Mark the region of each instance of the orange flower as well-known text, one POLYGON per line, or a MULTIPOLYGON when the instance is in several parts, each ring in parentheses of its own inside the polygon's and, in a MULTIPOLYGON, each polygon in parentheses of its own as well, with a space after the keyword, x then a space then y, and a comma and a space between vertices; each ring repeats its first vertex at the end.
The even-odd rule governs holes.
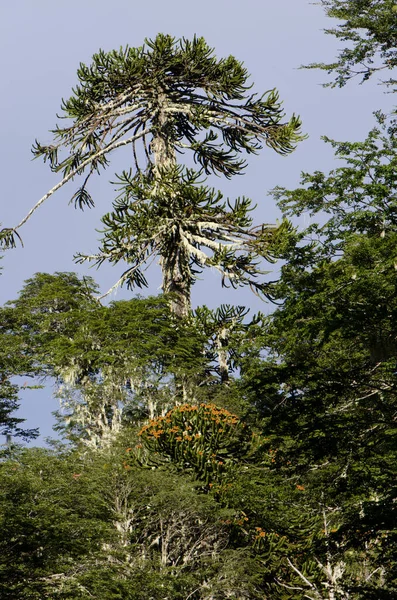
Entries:
POLYGON ((305 489, 305 487, 301 485, 297 484, 299 485, 296 485, 296 489, 300 491, 304 491, 305 489))
POLYGON ((164 432, 164 430, 160 429, 158 430, 156 430, 152 432, 152 434, 157 440, 164 432))

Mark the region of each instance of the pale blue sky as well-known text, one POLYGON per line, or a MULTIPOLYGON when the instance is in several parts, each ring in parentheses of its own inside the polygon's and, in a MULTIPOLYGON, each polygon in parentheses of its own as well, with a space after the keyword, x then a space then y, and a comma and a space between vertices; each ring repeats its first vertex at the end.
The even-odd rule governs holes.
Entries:
MULTIPOLYGON (((322 134, 341 140, 362 139, 373 124, 372 111, 380 108, 391 110, 393 98, 384 95, 375 81, 362 87, 355 83, 341 90, 324 89, 320 84, 326 79, 325 73, 297 69, 300 65, 314 61, 333 60, 339 43, 321 31, 331 24, 321 8, 306 0, 247 0, 243 2, 220 0, 193 2, 178 0, 135 2, 124 0, 70 0, 66 3, 49 0, 3 2, 0 11, 0 65, 3 90, 0 99, 2 120, 0 221, 5 227, 18 223, 29 209, 58 179, 45 165, 32 159, 31 146, 36 138, 45 143, 51 139, 47 132, 54 126, 62 97, 69 97, 79 62, 89 63, 91 55, 100 48, 110 50, 127 44, 131 46, 141 45, 145 37, 154 37, 159 31, 179 37, 203 36, 220 57, 231 54, 244 61, 255 83, 255 90, 262 92, 273 87, 278 89, 288 115, 294 112, 301 115, 305 132, 309 134, 309 139, 301 144, 293 155, 283 158, 268 149, 251 159, 245 176, 226 183, 217 178, 213 183, 233 198, 243 193, 258 202, 256 222, 274 222, 278 214, 267 192, 276 185, 297 187, 300 171, 327 170, 333 167, 332 152, 319 138, 322 134)), ((32 218, 21 231, 25 247, 6 252, 2 261, 3 273, 0 279, 0 303, 15 298, 24 281, 36 272, 77 271, 93 275, 105 292, 120 276, 119 269, 106 267, 98 271, 74 265, 72 257, 76 251, 95 252, 101 215, 111 207, 112 188, 108 183, 115 171, 127 167, 120 152, 106 177, 102 175, 90 189, 97 204, 96 209, 82 213, 67 205, 71 190, 64 190, 50 199, 32 218)), ((221 292, 216 276, 210 273, 194 290, 194 303, 215 306, 223 302, 244 303, 256 309, 267 310, 248 292, 221 292)), ((21 412, 30 427, 39 426, 44 436, 52 434, 49 413, 57 407, 48 390, 26 394, 21 412)), ((158 274, 154 273, 149 292, 158 293, 158 274)), ((128 292, 122 291, 116 298, 129 297, 128 292)))

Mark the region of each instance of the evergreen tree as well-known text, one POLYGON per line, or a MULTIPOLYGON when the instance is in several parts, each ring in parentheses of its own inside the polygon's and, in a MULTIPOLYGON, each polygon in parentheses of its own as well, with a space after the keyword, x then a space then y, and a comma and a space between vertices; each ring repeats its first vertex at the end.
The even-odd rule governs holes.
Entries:
MULTIPOLYGON (((330 173, 303 174, 299 189, 272 191, 287 219, 306 213, 319 219, 300 233, 289 228, 251 227, 249 201, 224 202, 221 195, 205 185, 204 176, 215 173, 230 177, 244 170, 239 152, 256 152, 264 142, 280 153, 289 153, 300 136, 297 118, 285 124, 275 91, 260 98, 248 94, 246 70, 233 58, 218 61, 202 39, 179 42, 162 34, 142 48, 95 54, 92 67, 80 66, 79 85, 63 107, 72 124, 55 130, 55 144, 34 150, 65 176, 33 209, 78 174, 86 177, 72 200, 82 208, 93 203, 86 187, 91 175, 108 167, 109 153, 125 144, 132 147, 133 165, 117 178, 120 193, 104 222, 102 246, 92 260, 130 263, 121 280, 145 286, 144 268, 151 257, 160 256, 165 296, 99 305, 94 281, 71 274, 39 274, 27 282, 19 298, 1 310, 2 335, 7 378, 23 371, 57 378, 66 413, 62 426, 71 440, 83 442, 78 452, 59 447, 49 452, 10 450, 11 459, 1 462, 0 591, 5 598, 99 600, 270 598, 277 600, 391 600, 397 593, 395 452, 396 442, 396 287, 397 199, 396 124, 377 114, 378 123, 363 143, 329 141, 344 164, 330 173), (203 306, 188 320, 191 286, 203 267, 213 265, 232 286, 248 284, 281 303, 273 315, 245 322, 246 308, 224 306, 212 312, 203 306), (261 284, 259 258, 284 257, 280 281, 269 288, 261 284), (195 401, 174 405, 181 397, 178 381, 193 383, 195 401), (177 164, 176 153, 191 151, 200 171, 177 164), (241 370, 241 379, 229 377, 232 370, 241 370), (9 358, 21 356, 16 368, 9 358)), ((358 62, 364 61, 364 80, 379 68, 373 61, 379 52, 385 68, 394 65, 394 7, 387 2, 323 0, 327 13, 347 21, 331 34, 354 43, 334 65, 321 65, 338 74, 338 84, 344 85, 358 62)), ((13 245, 21 225, 3 232, 3 240, 13 245)), ((7 427, 15 425, 5 404, 7 427)))
POLYGON ((58 413, 59 428, 72 440, 95 447, 108 443, 120 430, 124 420, 151 418, 172 407, 179 393, 174 378, 189 377, 192 382, 198 380, 207 366, 201 351, 205 339, 191 325, 178 322, 170 311, 168 299, 164 296, 144 299, 136 298, 129 301, 113 302, 104 307, 92 296, 97 287, 92 278, 80 278, 72 273, 38 274, 26 281, 17 299, 9 302, 2 312, 10 324, 9 338, 30 366, 31 371, 40 377, 53 378, 56 382, 56 394, 61 402, 61 409, 58 413))
POLYGON ((257 324, 261 319, 261 315, 256 315, 251 323, 244 323, 245 318, 250 311, 243 306, 222 305, 217 310, 211 310, 204 306, 198 307, 195 312, 195 318, 197 325, 203 332, 208 341, 206 351, 208 358, 217 363, 215 370, 220 379, 220 383, 229 383, 229 374, 238 369, 239 361, 239 349, 242 339, 246 338, 247 331, 253 324, 257 324))
POLYGON ((58 189, 77 176, 85 174, 84 181, 70 200, 82 208, 94 205, 87 188, 90 177, 108 167, 111 152, 126 145, 132 148, 133 162, 118 178, 119 193, 112 212, 104 217, 105 235, 99 253, 94 256, 79 256, 78 260, 108 261, 115 263, 124 259, 130 266, 119 281, 140 286, 147 284, 142 269, 152 256, 159 256, 163 277, 163 292, 174 294, 173 311, 185 317, 190 309, 190 288, 199 270, 206 265, 219 269, 225 282, 229 280, 232 286, 250 284, 260 291, 264 286, 255 280, 261 272, 257 264, 259 257, 271 257, 270 241, 276 228, 264 225, 253 229, 249 215, 250 201, 244 198, 223 204, 221 194, 201 184, 203 175, 214 173, 229 177, 243 172, 246 162, 238 156, 241 152, 256 153, 264 144, 281 154, 289 154, 301 138, 299 119, 295 116, 283 123, 283 113, 277 92, 273 90, 259 97, 251 93, 247 70, 234 57, 218 60, 202 38, 176 40, 170 36, 161 34, 141 47, 95 54, 91 66, 80 65, 77 85, 72 96, 62 104, 65 119, 71 119, 71 125, 54 129, 54 143, 46 147, 37 142, 33 150, 35 156, 48 161, 52 170, 63 173, 63 179, 39 201, 18 226, 2 231, 2 240, 12 247, 20 228, 37 208, 58 189), (197 172, 177 164, 176 155, 189 151, 200 168, 197 172))
POLYGON ((262 564, 252 556, 249 547, 239 546, 233 539, 234 526, 230 526, 229 521, 241 522, 237 511, 222 507, 211 494, 206 494, 184 473, 173 470, 172 465, 157 469, 145 469, 129 464, 130 448, 125 448, 125 441, 137 439, 135 431, 126 429, 116 442, 103 451, 77 453, 61 447, 50 451, 38 449, 20 451, 0 465, 1 474, 0 515, 2 525, 0 539, 0 589, 5 599, 21 600, 36 599, 109 600, 184 599, 188 597, 206 600, 213 598, 225 599, 234 595, 240 598, 261 598, 262 564))
POLYGON ((44 598, 70 598, 77 599, 90 597, 83 585, 74 585, 83 572, 95 570, 95 555, 99 561, 102 555, 102 544, 111 542, 115 535, 111 520, 111 512, 104 502, 100 481, 81 475, 85 463, 90 462, 66 450, 52 451, 39 449, 14 452, 10 459, 0 464, 1 476, 0 511, 1 526, 0 543, 0 596, 6 600, 40 600, 44 598))

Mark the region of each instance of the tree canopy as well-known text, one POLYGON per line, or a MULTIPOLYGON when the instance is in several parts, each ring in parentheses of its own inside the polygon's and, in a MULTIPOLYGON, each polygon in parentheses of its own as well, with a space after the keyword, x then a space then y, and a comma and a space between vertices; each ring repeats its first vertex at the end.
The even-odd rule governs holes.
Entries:
MULTIPOLYGON (((258 152, 263 144, 287 155, 301 137, 299 119, 284 122, 277 94, 252 95, 244 66, 232 57, 218 60, 201 37, 188 41, 160 35, 140 48, 95 54, 91 66, 80 65, 77 88, 62 105, 69 124, 54 131, 54 144, 34 148, 64 178, 36 206, 79 174, 85 178, 72 200, 83 208, 94 203, 87 189, 91 175, 108 167, 110 151, 130 145, 130 166, 116 179, 120 194, 104 218, 100 252, 77 259, 129 263, 121 281, 144 288, 147 263, 157 256, 163 272, 163 294, 101 304, 95 280, 72 273, 37 273, 27 280, 18 297, 0 309, 0 425, 6 433, 29 436, 12 415, 18 398, 14 376, 52 378, 58 401, 57 428, 61 438, 46 449, 10 444, 0 457, 0 596, 12 600, 261 600, 392 600, 397 595, 396 464, 396 343, 397 200, 396 121, 378 111, 375 125, 362 142, 324 139, 335 151, 335 167, 329 172, 302 173, 301 182, 294 190, 279 185, 270 193, 282 212, 282 225, 253 225, 248 198, 231 201, 207 184, 206 176, 216 173, 230 178, 245 170, 244 153, 258 152), (191 285, 205 266, 219 270, 225 285, 249 285, 276 303, 273 313, 250 315, 248 306, 225 304, 213 310, 203 305, 191 311, 191 285), (263 260, 281 259, 279 278, 266 286, 261 277, 263 260), (311 218, 308 226, 295 228, 291 223, 303 213, 311 218), (194 166, 176 161, 183 152, 192 154, 194 166)), ((345 84, 357 61, 365 61, 364 79, 374 73, 377 52, 388 67, 393 58, 392 22, 387 2, 323 1, 328 14, 346 20, 334 34, 354 43, 331 68, 345 84)), ((1 232, 7 244, 14 244, 21 224, 1 232)))
POLYGON ((256 281, 263 271, 257 266, 261 258, 272 258, 271 241, 278 228, 267 224, 252 227, 251 201, 245 198, 224 202, 220 193, 204 185, 205 176, 214 173, 229 177, 242 173, 246 164, 240 153, 257 153, 264 144, 280 154, 289 154, 303 137, 300 119, 294 115, 286 122, 277 91, 273 89, 260 95, 252 92, 248 73, 243 64, 231 56, 218 60, 203 38, 178 39, 160 33, 154 40, 147 40, 143 47, 96 53, 90 66, 81 64, 77 74, 79 82, 70 98, 62 103, 63 117, 72 123, 53 130, 54 140, 50 145, 34 144, 33 154, 49 163, 51 170, 62 173, 63 179, 41 198, 24 219, 16 227, 3 229, 1 236, 6 247, 15 245, 21 227, 44 201, 76 176, 85 176, 70 201, 82 209, 95 204, 87 188, 90 178, 108 167, 111 152, 126 145, 133 149, 125 169, 116 181, 119 192, 111 212, 104 216, 104 239, 97 255, 77 255, 77 261, 112 262, 125 261, 129 266, 118 282, 140 287, 147 285, 143 271, 151 257, 159 257, 162 270, 164 293, 174 293, 173 311, 186 317, 190 309, 190 288, 204 266, 214 267, 222 273, 222 283, 229 281, 233 287, 247 284, 262 292, 265 284, 256 281), (197 169, 177 164, 177 157, 190 152, 197 169))
POLYGON ((335 74, 335 80, 325 85, 342 87, 351 80, 358 77, 363 83, 375 75, 383 76, 383 71, 391 71, 391 78, 381 80, 386 85, 393 88, 396 84, 394 69, 397 65, 396 37, 397 25, 397 3, 393 0, 320 0, 319 4, 323 6, 327 16, 342 21, 335 27, 326 29, 325 33, 334 36, 346 44, 344 48, 340 50, 336 61, 331 63, 312 63, 308 68, 319 68, 325 70, 330 74, 335 74))

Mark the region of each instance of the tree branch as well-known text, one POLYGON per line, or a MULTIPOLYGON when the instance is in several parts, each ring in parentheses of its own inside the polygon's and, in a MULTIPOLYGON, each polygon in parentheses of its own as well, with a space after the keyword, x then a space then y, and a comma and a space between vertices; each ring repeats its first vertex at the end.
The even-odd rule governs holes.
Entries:
POLYGON ((78 174, 83 169, 88 165, 101 156, 118 148, 134 142, 138 139, 149 133, 150 129, 147 129, 127 139, 110 144, 85 160, 76 168, 67 175, 37 202, 19 224, 12 228, 3 228, 0 232, 15 232, 25 224, 36 210, 51 196, 59 189, 64 186, 67 182, 78 174))

